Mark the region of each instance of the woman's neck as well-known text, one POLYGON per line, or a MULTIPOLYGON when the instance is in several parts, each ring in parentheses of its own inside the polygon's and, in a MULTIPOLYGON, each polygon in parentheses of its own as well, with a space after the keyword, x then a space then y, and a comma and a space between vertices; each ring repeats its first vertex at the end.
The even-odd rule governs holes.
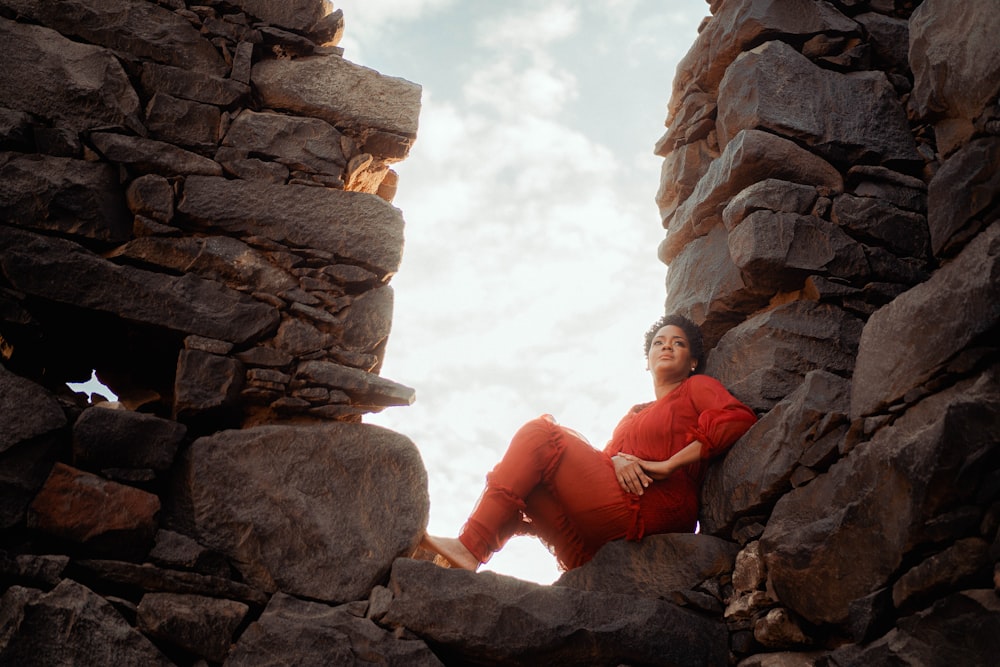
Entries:
POLYGON ((654 380, 654 394, 657 400, 675 391, 687 378, 683 376, 683 378, 658 379, 654 380))

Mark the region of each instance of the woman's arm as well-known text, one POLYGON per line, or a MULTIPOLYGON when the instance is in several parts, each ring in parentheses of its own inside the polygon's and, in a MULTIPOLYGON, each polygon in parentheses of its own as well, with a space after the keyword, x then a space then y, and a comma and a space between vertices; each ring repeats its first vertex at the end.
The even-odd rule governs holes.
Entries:
POLYGON ((661 480, 668 477, 679 468, 699 462, 702 454, 702 442, 695 440, 667 459, 662 461, 652 461, 644 460, 629 454, 620 454, 616 456, 637 464, 647 476, 655 480, 661 480))

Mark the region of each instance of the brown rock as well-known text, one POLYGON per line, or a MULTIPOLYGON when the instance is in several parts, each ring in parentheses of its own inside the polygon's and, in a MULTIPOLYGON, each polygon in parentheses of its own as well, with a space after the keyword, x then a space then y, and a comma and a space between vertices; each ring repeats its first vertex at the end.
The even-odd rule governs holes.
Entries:
POLYGON ((155 173, 167 176, 194 174, 210 176, 221 176, 222 166, 210 159, 164 142, 113 133, 95 132, 90 135, 90 139, 97 151, 107 160, 125 165, 139 173, 155 173))
POLYGON ((403 79, 384 76, 375 71, 352 63, 336 56, 316 56, 291 60, 263 60, 253 66, 252 80, 265 106, 322 119, 335 126, 359 129, 372 128, 412 137, 416 135, 420 103, 421 87, 403 79))
POLYGON ((146 217, 161 223, 170 223, 174 212, 173 187, 167 179, 159 175, 149 174, 135 179, 130 183, 126 192, 126 198, 129 209, 135 214, 146 217))
POLYGON ((411 388, 362 370, 326 361, 307 361, 299 364, 294 375, 296 382, 300 383, 324 386, 333 389, 341 389, 350 395, 354 404, 368 406, 411 405, 415 399, 415 391, 411 388))
POLYGON ((341 134, 329 123, 315 118, 304 118, 274 113, 259 113, 245 109, 232 123, 223 141, 223 145, 277 161, 292 170, 302 170, 339 176, 347 164, 340 147, 341 134))
POLYGON ((880 198, 867 197, 842 194, 835 198, 831 215, 832 220, 843 227, 852 236, 869 244, 881 246, 900 256, 924 259, 928 257, 930 240, 926 217, 922 214, 903 210, 880 198))
POLYGON ((236 343, 244 343, 272 332, 279 321, 274 308, 217 284, 189 275, 177 277, 114 264, 69 241, 41 236, 6 227, 0 229, 0 271, 16 289, 46 300, 118 315, 128 320, 151 324, 184 333, 191 333, 236 343))
POLYGON ((791 393, 810 370, 823 370, 840 375, 848 375, 852 369, 863 322, 833 305, 802 301, 794 301, 754 316, 728 332, 720 341, 709 357, 706 372, 720 380, 735 396, 756 410, 767 410, 791 393))
POLYGON ((391 327, 394 301, 394 293, 391 286, 387 285, 364 293, 354 299, 343 315, 344 326, 342 340, 344 345, 350 349, 362 352, 372 352, 385 342, 389 335, 391 327))
POLYGON ((995 277, 1000 261, 997 248, 1000 237, 1000 224, 994 224, 971 242, 954 260, 941 268, 927 281, 904 293, 872 315, 862 332, 854 374, 851 409, 852 418, 873 414, 903 399, 907 393, 927 382, 953 357, 968 346, 977 336, 994 328, 1000 318, 1000 284, 995 277), (935 336, 927 337, 921 327, 914 327, 914 323, 934 323, 935 336))
POLYGON ((58 462, 45 484, 29 508, 28 523, 30 527, 52 536, 81 544, 93 552, 139 558, 145 555, 151 546, 160 507, 159 499, 153 494, 106 480, 58 462))
POLYGON ((325 0, 290 0, 280 3, 275 3, 268 0, 233 0, 230 4, 240 8, 252 16, 266 23, 301 32, 308 32, 325 16, 331 12, 331 4, 325 0))
POLYGON ((2 608, 7 609, 8 602, 18 605, 19 618, 8 640, 0 645, 0 665, 105 665, 140 664, 152 667, 173 667, 172 663, 143 635, 128 624, 110 603, 82 585, 67 579, 46 594, 18 595, 19 591, 12 589, 4 595, 2 608))
POLYGON ((974 497, 985 467, 981 458, 990 448, 990 435, 1000 429, 1000 386, 995 373, 987 373, 922 400, 830 468, 827 473, 783 496, 777 503, 761 539, 771 584, 782 603, 812 623, 846 624, 849 620, 853 603, 887 586, 911 549, 927 539, 925 521, 974 497))
POLYGON ((316 427, 266 426, 238 431, 225 431, 194 441, 183 464, 184 505, 184 521, 191 523, 200 542, 229 556, 248 582, 266 591, 278 590, 315 599, 341 602, 366 598, 372 587, 385 579, 393 559, 412 551, 426 528, 428 505, 425 470, 415 447, 407 438, 372 425, 330 423, 316 427))
MULTIPOLYGON (((137 132, 145 131, 139 118, 140 106, 138 98, 121 66, 111 53, 98 47, 72 41, 47 28, 16 23, 0 17, 0 41, 4 42, 6 53, 5 67, 0 68, 0 106, 30 113, 57 126, 78 131, 111 127, 128 128, 137 132)), ((49 7, 48 3, 39 3, 17 0, 18 7, 49 7)), ((61 11, 54 4, 51 11, 61 11)))
POLYGON ((754 637, 761 645, 770 648, 787 648, 812 644, 811 640, 807 637, 800 625, 786 608, 776 608, 770 610, 764 617, 756 621, 754 625, 754 637))
POLYGON ((898 609, 910 606, 915 600, 924 599, 936 592, 945 592, 969 585, 981 585, 989 582, 992 562, 989 556, 989 546, 982 538, 973 537, 959 540, 945 550, 926 559, 904 573, 895 583, 892 588, 893 605, 898 609))
POLYGON ((276 592, 260 618, 247 629, 232 652, 229 662, 250 667, 279 667, 286 664, 317 665, 343 665, 371 663, 402 667, 434 667, 442 664, 424 642, 405 634, 397 635, 376 625, 371 620, 354 615, 348 605, 333 607, 315 602, 306 601, 276 592))
POLYGON ((853 17, 864 29, 867 34, 873 60, 874 69, 902 73, 906 73, 909 69, 909 24, 907 20, 886 15, 872 11, 868 11, 857 15, 853 17))
POLYGON ((119 243, 128 239, 131 231, 131 216, 123 205, 117 171, 110 165, 73 159, 13 153, 0 153, 0 217, 15 225, 106 242, 119 243))
POLYGON ((314 187, 272 185, 194 176, 186 179, 183 197, 177 210, 202 226, 227 232, 261 236, 296 247, 306 247, 329 252, 337 256, 357 261, 386 275, 397 271, 401 257, 403 222, 400 211, 375 196, 314 187))
POLYGON ((103 0, 99 2, 84 0, 65 0, 58 4, 34 2, 30 0, 3 0, 3 4, 24 16, 67 35, 134 56, 138 60, 149 60, 186 69, 220 75, 229 71, 222 57, 213 45, 201 36, 196 28, 179 15, 154 3, 135 3, 128 0, 103 0))
POLYGON ((706 141, 695 141, 673 150, 667 154, 661 168, 660 184, 655 199, 662 220, 671 216, 679 204, 690 196, 714 159, 719 158, 718 151, 710 150, 706 141))
POLYGON ((746 129, 766 130, 808 146, 835 164, 852 164, 860 161, 899 164, 920 162, 904 111, 894 90, 882 72, 855 72, 843 74, 818 67, 783 41, 771 41, 739 56, 728 69, 719 86, 719 106, 717 126, 720 146, 724 146, 740 131, 746 129))
POLYGON ((686 243, 705 234, 722 221, 722 211, 735 195, 754 183, 773 178, 827 188, 835 193, 843 190, 843 180, 839 172, 823 159, 776 135, 751 129, 742 131, 729 142, 720 157, 713 162, 690 196, 664 224, 668 231, 666 239, 660 246, 660 260, 669 264, 686 243))
POLYGON ((509 665, 574 664, 601 665, 640 664, 726 665, 728 652, 725 627, 718 622, 664 601, 630 595, 582 591, 560 586, 543 586, 488 572, 478 573, 439 567, 426 561, 399 558, 393 565, 389 587, 394 597, 381 621, 385 626, 406 627, 462 664, 498 664, 509 665))
POLYGON ((733 231, 748 215, 759 210, 795 213, 805 215, 811 211, 818 198, 818 193, 815 187, 776 179, 767 179, 751 185, 732 198, 723 211, 722 216, 726 230, 733 231))
POLYGON ((221 662, 225 660, 236 632, 249 610, 248 606, 240 602, 188 594, 148 593, 141 598, 137 610, 137 624, 139 629, 148 635, 162 640, 213 662, 221 662))
POLYGON ((18 444, 52 432, 63 427, 67 422, 65 414, 54 396, 40 385, 7 370, 4 366, 0 364, 0 414, 4 414, 4 419, 0 420, 0 453, 4 452, 18 444))

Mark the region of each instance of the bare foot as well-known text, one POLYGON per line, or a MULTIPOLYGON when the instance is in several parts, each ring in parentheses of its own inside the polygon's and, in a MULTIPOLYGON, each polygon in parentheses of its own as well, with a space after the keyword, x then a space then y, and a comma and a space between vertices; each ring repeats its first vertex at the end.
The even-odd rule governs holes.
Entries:
POLYGON ((440 555, 454 567, 474 571, 478 569, 480 563, 475 557, 457 538, 439 537, 425 534, 421 546, 440 555))

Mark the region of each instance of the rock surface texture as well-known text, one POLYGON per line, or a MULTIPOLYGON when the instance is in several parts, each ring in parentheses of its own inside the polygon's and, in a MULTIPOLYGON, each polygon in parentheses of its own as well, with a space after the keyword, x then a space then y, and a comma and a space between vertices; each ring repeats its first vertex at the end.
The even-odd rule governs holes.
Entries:
POLYGON ((1000 9, 993 0, 718 0, 675 76, 666 133, 654 149, 664 160, 657 203, 667 234, 657 253, 668 266, 666 307, 701 323, 711 350, 707 367, 762 418, 709 472, 702 496, 701 532, 613 543, 551 586, 443 568, 415 557, 428 515, 427 475, 417 449, 405 436, 361 423, 362 414, 413 402, 414 390, 379 375, 392 318, 392 277, 401 263, 404 223, 393 202, 396 162, 405 158, 416 139, 421 87, 350 63, 338 46, 345 18, 325 1, 0 0, 0 32, 8 59, 0 73, 0 665, 679 665, 802 666, 990 664, 1000 652, 1000 168, 1000 9), (118 401, 71 392, 94 371, 118 401))

